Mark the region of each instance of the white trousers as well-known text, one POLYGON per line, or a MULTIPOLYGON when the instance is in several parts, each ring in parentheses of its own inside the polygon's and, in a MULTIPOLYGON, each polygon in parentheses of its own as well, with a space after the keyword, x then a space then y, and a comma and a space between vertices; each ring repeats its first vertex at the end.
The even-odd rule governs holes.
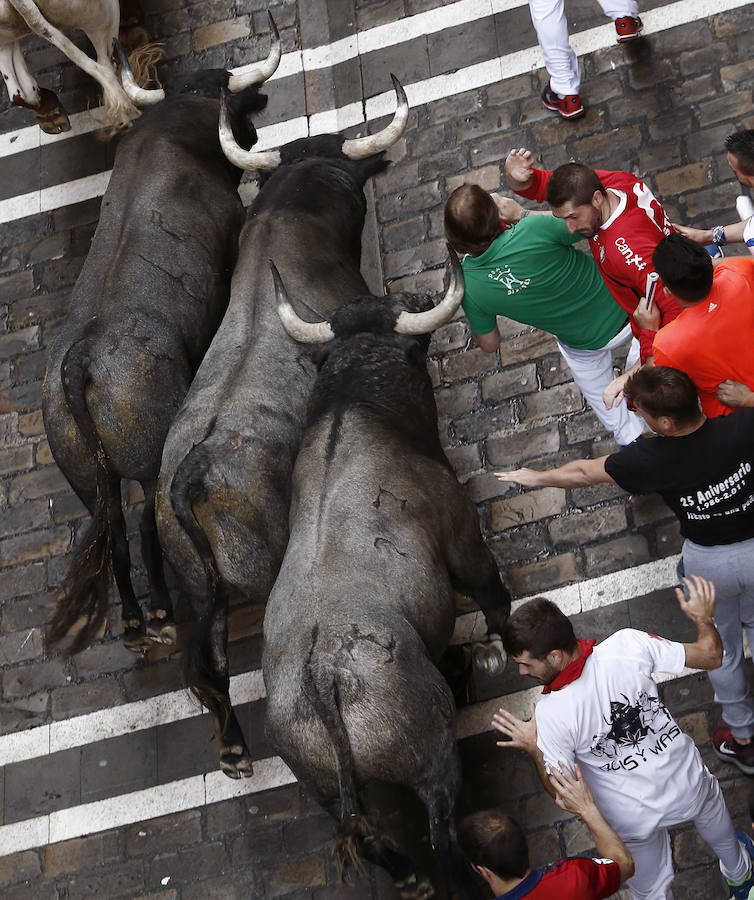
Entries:
MULTIPOLYGON (((578 94, 580 86, 580 78, 577 58, 569 43, 568 30, 563 0, 529 0, 531 16, 543 54, 545 65, 550 77, 551 90, 561 95, 578 94)), ((638 0, 597 0, 605 13, 611 20, 625 16, 638 17, 638 0)))
POLYGON ((626 362, 626 369, 630 368, 639 358, 639 345, 637 340, 633 339, 629 323, 601 349, 593 350, 574 349, 563 344, 558 340, 559 349, 571 371, 574 381, 598 418, 607 430, 613 433, 618 444, 625 445, 636 439, 644 430, 644 422, 639 416, 628 410, 624 401, 608 410, 605 406, 602 397, 603 389, 614 379, 612 351, 631 341, 631 345, 626 362))
MULTIPOLYGON (((742 881, 747 875, 751 866, 751 859, 738 840, 718 782, 705 767, 705 778, 699 798, 690 809, 688 817, 680 821, 692 821, 703 839, 719 857, 722 874, 734 883, 742 881)), ((635 861, 635 875, 626 882, 635 900, 673 900, 672 885, 674 875, 670 840, 667 828, 660 828, 643 841, 624 841, 635 861)))

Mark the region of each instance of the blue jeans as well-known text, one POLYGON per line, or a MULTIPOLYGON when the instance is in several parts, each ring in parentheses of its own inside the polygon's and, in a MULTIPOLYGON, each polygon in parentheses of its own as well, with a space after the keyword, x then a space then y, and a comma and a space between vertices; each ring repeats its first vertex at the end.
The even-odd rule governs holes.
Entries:
POLYGON ((746 739, 754 736, 754 703, 745 669, 742 632, 745 628, 750 647, 754 649, 754 538, 731 544, 708 547, 685 540, 682 553, 685 573, 701 575, 714 583, 716 590, 715 624, 721 636, 724 650, 724 659, 721 667, 708 673, 715 692, 715 700, 721 704, 723 719, 730 727, 734 737, 746 739))

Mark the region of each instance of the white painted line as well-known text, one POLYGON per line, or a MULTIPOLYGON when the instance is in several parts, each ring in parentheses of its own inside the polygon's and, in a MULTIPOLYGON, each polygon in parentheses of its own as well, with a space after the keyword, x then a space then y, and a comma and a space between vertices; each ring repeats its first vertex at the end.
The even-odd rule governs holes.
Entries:
MULTIPOLYGON (((47 755, 50 751, 50 725, 45 725, 0 736, 0 767, 16 762, 47 755)), ((0 709, 0 726, 2 723, 2 713, 0 709)))
POLYGON ((315 48, 307 49, 302 52, 302 63, 303 71, 312 71, 330 67, 354 58, 359 55, 359 38, 358 33, 328 44, 315 48))
MULTIPOLYGON (((172 723, 205 714, 204 710, 189 691, 183 690, 160 695, 144 700, 124 704, 0 737, 0 767, 19 762, 149 728, 172 723)), ((256 701, 266 696, 261 669, 231 677, 230 696, 234 705, 256 701)))
POLYGON ((111 170, 87 176, 67 183, 42 189, 40 193, 40 208, 42 212, 50 211, 85 199, 104 196, 111 174, 111 170))
MULTIPOLYGON (((217 771, 57 811, 51 814, 0 827, 0 857, 13 853, 96 833, 199 807, 235 797, 257 793, 296 782, 295 776, 279 757, 254 761, 254 772, 251 778, 234 780, 217 771)), ((540 685, 467 707, 458 712, 455 734, 459 740, 489 731, 492 715, 502 706, 520 718, 529 718, 531 704, 537 701, 541 692, 540 685)), ((669 682, 698 671, 685 668, 679 676, 653 675, 655 682, 669 682)))
POLYGON ((0 856, 5 856, 50 843, 49 830, 49 815, 36 818, 0 827, 0 856))
MULTIPOLYGON (((538 45, 449 73, 404 86, 411 107, 419 106, 452 96, 542 67, 544 62, 538 45)), ((100 196, 105 192, 107 172, 43 190, 38 200, 36 192, 0 201, 0 224, 52 209, 100 196)), ((389 91, 368 99, 365 104, 356 103, 293 120, 292 130, 296 137, 338 131, 391 114, 394 110, 394 93, 389 91)), ((675 3, 642 14, 645 25, 644 34, 658 33, 674 26, 747 5, 749 0, 707 0, 693 3, 688 0, 679 0, 675 3)), ((612 46, 614 42, 614 28, 609 24, 571 36, 572 45, 579 55, 612 46)), ((261 127, 258 149, 269 149, 293 139, 286 131, 287 122, 261 127)), ((15 134, 33 142, 28 128, 4 135, 0 141, 0 154, 18 145, 9 143, 15 134)), ((401 20, 401 29, 392 27, 386 35, 402 35, 405 20, 401 20)), ((434 15, 438 10, 432 10, 409 19, 434 15)), ((80 115, 94 118, 97 110, 80 115)), ((64 140, 67 135, 59 135, 54 140, 64 140)), ((76 127, 85 128, 83 118, 76 127)), ((392 43, 401 43, 402 37, 392 43)))
POLYGON ((6 855, 149 820, 166 815, 196 808, 234 797, 257 793, 295 782, 295 778, 283 761, 275 757, 254 761, 254 774, 248 779, 233 780, 218 771, 192 777, 118 796, 57 811, 47 815, 0 827, 0 857, 6 855))
MULTIPOLYGON (((124 704, 0 737, 0 767, 136 731, 180 721, 205 713, 188 691, 176 691, 139 701, 124 704)), ((568 617, 672 586, 677 583, 675 568, 679 557, 673 556, 607 575, 579 582, 538 594, 552 600, 568 617)), ((261 669, 231 677, 230 688, 231 701, 235 704, 251 702, 266 697, 261 669)), ((452 642, 458 644, 482 639, 487 632, 482 612, 471 612, 458 616, 452 642)), ((513 601, 513 610, 530 599, 532 595, 513 601)))
POLYGON ((0 202, 0 224, 32 215, 37 214, 41 211, 41 192, 39 190, 9 198, 0 202))
MULTIPOLYGON (((393 22, 366 30, 358 34, 358 49, 360 54, 372 52, 449 28, 475 21, 493 15, 491 0, 460 0, 460 2, 451 3, 393 22)), ((526 0, 520 0, 515 6, 525 5, 526 0)))
POLYGON ((131 824, 204 805, 205 799, 204 776, 198 775, 189 778, 94 802, 54 812, 49 815, 49 842, 54 843, 131 824))
MULTIPOLYGON (((363 104, 359 102, 350 104, 340 108, 313 114, 309 119, 310 135, 334 133, 339 132, 349 127, 362 124, 365 120, 363 104)), ((395 96, 393 92, 393 101, 390 115, 395 111, 395 96)))
MULTIPOLYGON (((362 54, 394 46, 419 36, 526 5, 527 0, 462 0, 389 24, 375 27, 318 48, 284 54, 280 65, 269 81, 333 66, 362 54)), ((490 75, 484 75, 475 65, 448 75, 429 79, 415 84, 413 106, 450 96, 541 67, 543 60, 539 47, 530 47, 490 61, 494 65, 490 75)), ((678 2, 642 13, 645 36, 710 16, 748 5, 749 0, 678 0, 678 2)), ((99 128, 100 107, 71 116, 72 131, 57 135, 43 135, 37 126, 30 126, 0 135, 0 158, 44 144, 57 142, 99 128)), ((578 56, 615 45, 614 27, 608 24, 570 36, 571 45, 578 56)), ((259 65, 255 62, 230 70, 239 74, 259 65)), ((372 97, 381 111, 384 101, 372 97)), ((383 116, 391 109, 374 114, 383 116)), ((337 116, 337 109, 328 112, 337 116)), ((276 141, 275 147, 285 141, 276 141)))
POLYGON ((309 136, 309 122, 306 115, 280 123, 261 127, 257 129, 258 142, 253 147, 257 150, 263 150, 272 149, 297 139, 309 136))

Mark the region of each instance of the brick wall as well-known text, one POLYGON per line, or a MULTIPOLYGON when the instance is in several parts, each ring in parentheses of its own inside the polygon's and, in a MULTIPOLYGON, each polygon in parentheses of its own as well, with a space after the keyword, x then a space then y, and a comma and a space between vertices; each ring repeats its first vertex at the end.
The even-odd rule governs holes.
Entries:
MULTIPOLYGON (((737 187, 727 166, 722 140, 736 127, 754 127, 750 79, 754 8, 750 5, 651 36, 641 47, 600 50, 584 58, 587 116, 574 127, 540 108, 541 70, 412 109, 406 134, 390 153, 394 165, 374 182, 374 219, 389 290, 439 292, 443 279, 442 205, 447 194, 464 178, 497 189, 502 158, 511 146, 530 146, 549 168, 573 156, 593 165, 625 168, 644 174, 676 220, 691 222, 731 221, 737 187)), ((94 199, 0 225, 0 723, 3 735, 181 688, 181 643, 135 658, 118 643, 119 617, 114 610, 101 640, 73 660, 44 656, 41 637, 72 546, 86 520, 85 511, 52 461, 41 421, 40 394, 47 348, 59 326, 98 219, 99 201, 94 199)), ((492 478, 493 469, 526 463, 542 467, 615 448, 572 385, 551 337, 511 323, 503 325, 504 349, 493 357, 473 348, 461 316, 433 336, 430 364, 448 456, 479 506, 480 521, 498 563, 518 596, 618 570, 678 551, 680 535, 667 509, 655 498, 627 498, 614 486, 523 493, 492 478)), ((297 785, 0 858, 0 888, 8 898, 125 897, 181 898, 393 896, 384 880, 367 871, 355 893, 336 886, 329 848, 332 826, 297 785)), ((317 0, 279 3, 142 0, 150 33, 167 44, 163 78, 199 66, 237 66, 267 55, 266 6, 279 25, 285 51, 317 45, 435 7, 433 0, 317 0)), ((276 80, 266 88, 271 104, 257 123, 263 125, 341 105, 385 89, 390 70, 408 83, 534 43, 524 8, 338 65, 334 70, 276 80)), ((103 171, 111 165, 113 148, 83 135, 0 159, 0 199, 103 171)), ((27 792, 0 769, 1 824, 96 796, 96 774, 80 750, 64 790, 46 786, 44 768, 27 767, 27 792)), ((584 848, 583 832, 545 802, 522 761, 509 764, 507 783, 521 775, 521 789, 512 802, 533 832, 538 862, 584 848)), ((56 89, 71 113, 97 104, 96 88, 43 42, 30 38, 28 59, 43 84, 56 89)), ((676 860, 686 875, 684 897, 711 897, 715 869, 687 830, 675 836, 676 860)), ((690 680, 667 701, 703 744, 714 714, 706 681, 690 680)), ((247 671, 259 665, 261 610, 238 610, 231 617, 233 672, 247 671)), ((483 771, 495 782, 500 764, 487 734, 463 743, 469 773, 485 759, 483 771)), ((190 744, 176 742, 188 764, 213 766, 210 726, 200 719, 190 744)), ((2 106, 0 135, 32 124, 27 112, 2 106)), ((158 760, 145 758, 122 783, 131 791, 146 785, 144 771, 159 773, 158 760)), ((126 486, 128 532, 135 536, 141 504, 138 488, 126 486)), ((572 32, 593 25, 594 3, 574 3, 572 32)), ((181 763, 177 751, 163 750, 163 768, 175 773, 181 763)), ((729 781, 737 813, 744 815, 740 778, 729 781)), ((143 595, 146 581, 135 544, 136 588, 143 595)), ((478 687, 476 700, 504 692, 499 684, 478 687)), ((632 622, 644 628, 650 612, 642 607, 632 622)), ((135 744, 127 744, 116 759, 132 759, 135 744)))

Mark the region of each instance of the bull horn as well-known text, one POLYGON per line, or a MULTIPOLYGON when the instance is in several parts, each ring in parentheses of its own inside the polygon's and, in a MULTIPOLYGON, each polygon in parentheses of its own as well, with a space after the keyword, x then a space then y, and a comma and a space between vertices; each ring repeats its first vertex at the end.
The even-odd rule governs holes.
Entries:
POLYGON ((239 168, 250 171, 263 170, 273 170, 280 164, 281 158, 279 150, 261 151, 245 150, 237 143, 233 134, 228 111, 226 92, 222 93, 219 123, 219 138, 222 149, 227 159, 234 165, 239 168))
POLYGON ((288 300, 286 291, 279 273, 273 261, 269 261, 275 288, 278 314, 285 330, 293 338, 302 343, 322 343, 332 340, 335 336, 328 321, 324 321, 316 323, 310 323, 303 320, 296 313, 288 300))
POLYGON ((272 15, 268 9, 268 17, 270 29, 271 45, 267 59, 242 74, 231 74, 228 81, 228 90, 232 93, 237 93, 252 85, 261 83, 269 79, 276 70, 281 60, 282 48, 278 30, 272 15))
POLYGON ((393 121, 384 129, 378 133, 355 139, 345 140, 342 145, 342 152, 350 158, 356 160, 365 158, 387 149, 397 142, 404 132, 408 119, 409 107, 405 92, 395 75, 391 74, 391 78, 396 92, 397 106, 393 121))
POLYGON ((121 81, 124 91, 130 100, 137 106, 147 106, 156 104, 163 100, 165 96, 164 89, 144 89, 137 84, 124 49, 118 40, 114 38, 113 42, 119 56, 121 81))
POLYGON ((449 286, 444 297, 440 303, 432 309, 423 312, 413 313, 404 310, 399 315, 394 330, 399 333, 406 334, 420 334, 432 332, 450 320, 461 305, 465 290, 463 272, 459 259, 453 248, 448 245, 451 274, 449 286))

